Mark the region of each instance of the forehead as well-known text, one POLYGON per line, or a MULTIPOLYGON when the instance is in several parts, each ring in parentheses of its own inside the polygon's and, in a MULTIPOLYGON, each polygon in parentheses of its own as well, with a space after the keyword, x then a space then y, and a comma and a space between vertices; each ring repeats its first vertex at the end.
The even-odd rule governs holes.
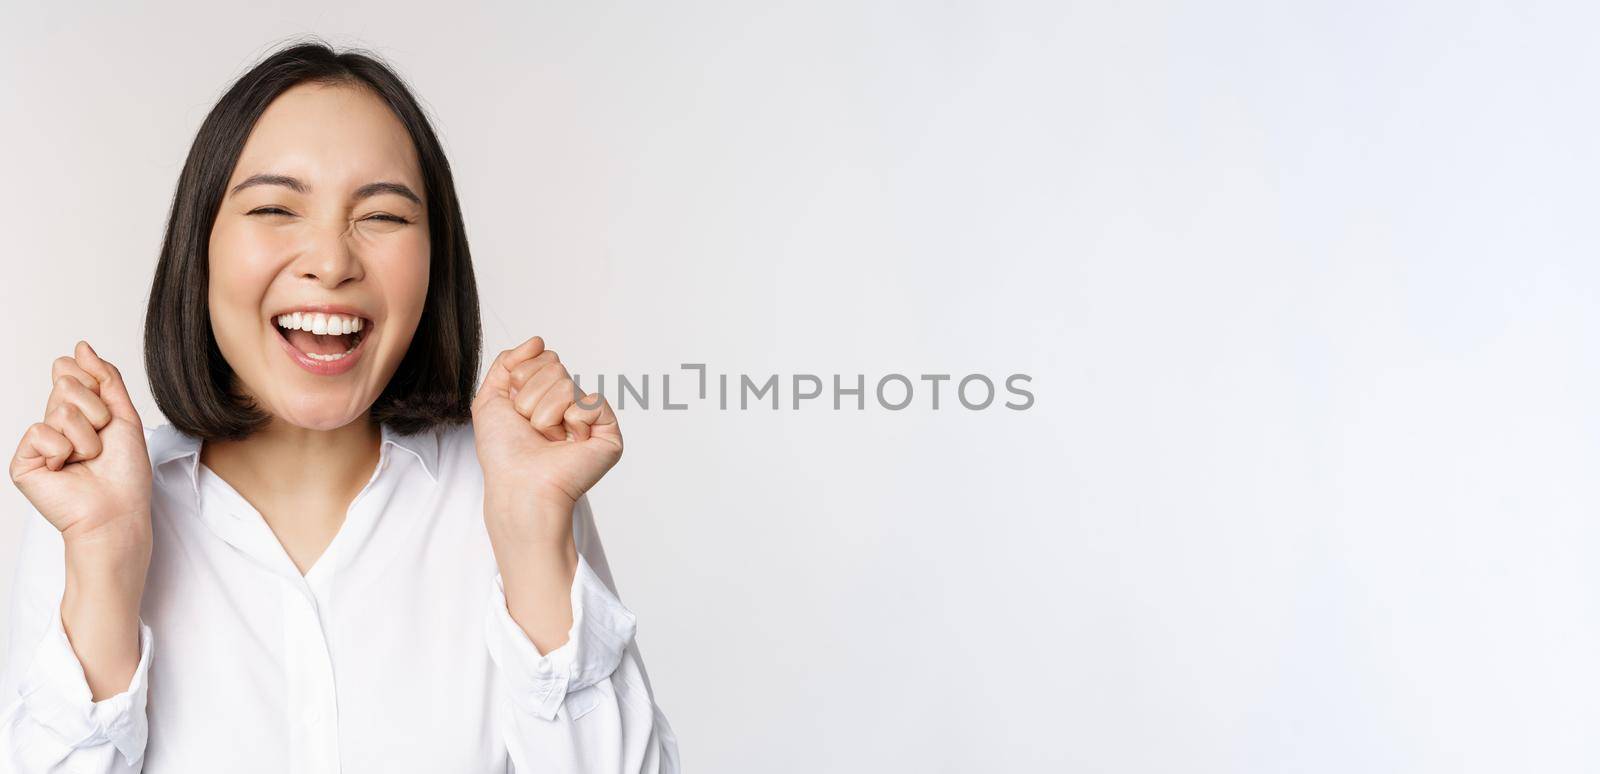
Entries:
POLYGON ((251 131, 229 182, 229 187, 252 174, 267 172, 292 176, 308 183, 313 194, 346 192, 374 180, 392 180, 408 183, 415 191, 422 192, 420 168, 414 146, 403 124, 377 95, 365 88, 351 85, 303 83, 290 88, 270 103, 251 131))

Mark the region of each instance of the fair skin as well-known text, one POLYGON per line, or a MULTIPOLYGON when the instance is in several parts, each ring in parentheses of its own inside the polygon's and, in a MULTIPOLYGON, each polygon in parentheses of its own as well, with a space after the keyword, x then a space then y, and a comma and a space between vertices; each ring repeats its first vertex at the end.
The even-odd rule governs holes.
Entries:
MULTIPOLYGON (((272 417, 267 426, 244 440, 203 443, 200 461, 254 505, 302 573, 309 571, 344 523, 344 515, 377 466, 381 436, 369 413, 414 338, 428 292, 429 242, 425 188, 414 147, 403 125, 375 94, 349 85, 300 84, 277 98, 257 122, 235 167, 211 233, 208 298, 214 337, 237 378, 236 387, 272 417), (316 336, 326 357, 359 340, 359 353, 334 374, 304 367, 285 348, 311 339, 311 332, 281 333, 276 318, 283 312, 321 303, 339 306, 363 322, 359 337, 316 336)), ((142 424, 117 368, 80 340, 72 355, 55 359, 44 420, 27 429, 10 466, 12 481, 63 536, 66 570, 60 616, 96 702, 126 690, 139 661, 138 617, 151 551, 151 480, 142 424)), ((614 412, 601 395, 575 400, 574 385, 559 357, 537 336, 497 355, 472 402, 474 438, 485 485, 484 522, 505 587, 508 610, 542 654, 564 644, 573 621, 569 595, 578 560, 571 533, 571 509, 622 455, 622 439, 614 412)))

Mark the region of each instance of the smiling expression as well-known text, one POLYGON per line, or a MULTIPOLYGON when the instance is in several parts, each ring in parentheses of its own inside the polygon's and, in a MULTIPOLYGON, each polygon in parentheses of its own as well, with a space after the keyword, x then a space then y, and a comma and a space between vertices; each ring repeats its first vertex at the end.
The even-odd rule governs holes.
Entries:
POLYGON ((219 349, 237 376, 237 388, 277 418, 307 429, 337 429, 365 415, 397 369, 416 331, 427 296, 430 254, 428 211, 416 149, 404 126, 379 97, 361 86, 308 84, 295 85, 273 101, 254 126, 230 178, 209 241, 209 300, 211 323, 219 349))

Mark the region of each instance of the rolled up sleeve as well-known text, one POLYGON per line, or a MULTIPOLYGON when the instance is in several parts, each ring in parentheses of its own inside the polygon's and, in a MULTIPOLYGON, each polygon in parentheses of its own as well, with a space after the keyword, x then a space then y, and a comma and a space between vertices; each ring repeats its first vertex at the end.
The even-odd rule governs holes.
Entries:
POLYGON ((146 708, 149 669, 154 646, 153 632, 140 620, 140 659, 126 691, 95 702, 81 665, 65 633, 57 606, 53 608, 29 665, 19 680, 1 735, 12 759, 12 770, 23 772, 70 770, 76 772, 139 772, 148 736, 146 708))
POLYGON ((574 539, 580 556, 571 591, 573 623, 566 643, 543 655, 509 614, 500 577, 494 579, 486 631, 491 658, 498 668, 501 694, 495 701, 494 718, 507 749, 509 772, 602 772, 606 774, 675 774, 681 770, 676 735, 655 700, 637 645, 635 615, 621 603, 594 522, 592 511, 585 496, 574 510, 574 539))
MULTIPOLYGON (((609 677, 616 669, 636 629, 635 617, 601 580, 580 553, 571 591, 573 621, 566 643, 543 655, 509 613, 500 574, 494 576, 486 635, 493 660, 501 670, 510 697, 520 710, 545 720, 555 720, 570 696, 609 677)), ((566 707, 569 715, 580 716, 593 705, 566 707)))
POLYGON ((81 664, 68 639, 59 614, 64 585, 63 545, 60 533, 35 511, 23 518, 22 532, 10 600, 10 623, 4 667, 0 672, 0 771, 21 774, 68 772, 72 774, 129 774, 142 771, 148 733, 146 702, 155 641, 152 630, 141 617, 139 621, 139 661, 127 689, 96 703, 81 664))

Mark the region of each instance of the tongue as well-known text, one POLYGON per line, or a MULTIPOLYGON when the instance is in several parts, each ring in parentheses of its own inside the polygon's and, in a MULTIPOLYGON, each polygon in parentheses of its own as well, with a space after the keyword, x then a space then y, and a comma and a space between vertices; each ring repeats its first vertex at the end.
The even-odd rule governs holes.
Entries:
POLYGON ((334 335, 320 335, 302 330, 293 330, 288 332, 288 339, 292 345, 303 352, 315 354, 327 355, 343 353, 350 348, 350 344, 354 340, 355 334, 334 335))

